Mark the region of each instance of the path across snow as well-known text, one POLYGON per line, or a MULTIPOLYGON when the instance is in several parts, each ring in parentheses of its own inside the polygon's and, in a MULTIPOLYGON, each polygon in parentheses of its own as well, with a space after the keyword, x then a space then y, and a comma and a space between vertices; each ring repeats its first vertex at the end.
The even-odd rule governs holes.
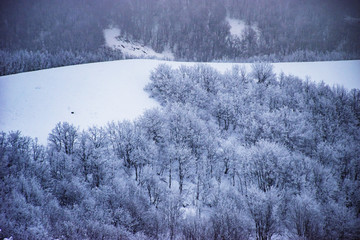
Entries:
MULTIPOLYGON (((175 68, 182 64, 193 65, 196 63, 167 62, 156 60, 145 60, 137 59, 78 65, 17 74, 0 77, 0 131, 20 130, 25 135, 38 138, 40 143, 45 144, 49 133, 59 121, 66 121, 80 127, 80 129, 85 129, 92 125, 105 126, 107 122, 127 119, 132 120, 140 116, 144 110, 159 106, 154 100, 149 98, 147 93, 142 90, 149 81, 150 72, 161 63, 167 63, 175 68)), ((360 88, 360 61, 339 61, 333 62, 287 63, 274 63, 274 69, 277 74, 283 72, 304 78, 308 76, 316 82, 323 80, 330 85, 337 84, 344 85, 347 89, 360 88)), ((231 68, 235 64, 229 63, 207 63, 221 72, 231 68)), ((251 64, 239 64, 244 65, 249 72, 251 64)))

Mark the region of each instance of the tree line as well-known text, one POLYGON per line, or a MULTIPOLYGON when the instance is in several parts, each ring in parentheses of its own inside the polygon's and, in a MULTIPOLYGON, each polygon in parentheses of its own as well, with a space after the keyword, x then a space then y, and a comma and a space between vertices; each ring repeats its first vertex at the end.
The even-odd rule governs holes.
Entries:
POLYGON ((0 76, 18 73, 38 70, 59 67, 79 64, 100 62, 117 60, 121 59, 125 59, 125 57, 120 51, 116 51, 108 48, 100 48, 95 52, 88 52, 84 51, 78 52, 74 52, 70 50, 61 51, 54 53, 49 52, 45 50, 32 51, 24 50, 18 50, 13 52, 0 50, 0 76))
MULTIPOLYGON (((259 56, 277 56, 281 60, 283 56, 289 56, 307 50, 320 59, 325 55, 327 61, 340 58, 328 53, 339 52, 342 59, 358 59, 360 30, 358 22, 360 15, 358 1, 346 0, 340 2, 332 0, 321 1, 261 0, 254 1, 246 0, 167 0, 106 0, 102 1, 68 0, 59 1, 39 0, 5 0, 0 3, 0 49, 17 56, 19 50, 26 51, 48 51, 53 57, 50 62, 56 61, 56 56, 65 51, 80 52, 96 55, 99 49, 105 46, 103 30, 111 26, 120 28, 121 36, 151 47, 158 52, 168 49, 172 52, 177 60, 194 61, 233 60, 241 60, 259 56), (242 37, 231 35, 227 16, 243 21, 247 24, 242 37), (256 25, 259 30, 258 36, 254 30, 251 25, 256 25)), ((297 57, 290 60, 306 61, 312 58, 304 56, 299 60, 299 53, 297 57)), ((73 64, 70 60, 67 64, 73 64)))

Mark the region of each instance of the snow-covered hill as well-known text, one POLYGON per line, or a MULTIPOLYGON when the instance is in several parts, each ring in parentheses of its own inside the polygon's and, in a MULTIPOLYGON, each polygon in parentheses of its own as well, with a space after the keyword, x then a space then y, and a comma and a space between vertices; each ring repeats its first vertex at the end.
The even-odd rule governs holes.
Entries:
MULTIPOLYGON (((167 62, 156 60, 142 60, 138 59, 78 65, 18 74, 0 77, 0 131, 21 130, 25 136, 38 137, 40 143, 45 144, 49 133, 58 121, 67 121, 83 129, 93 125, 104 126, 107 122, 127 119, 131 120, 141 115, 147 109, 159 106, 156 102, 148 97, 147 93, 142 90, 149 81, 149 74, 159 63, 166 63, 174 67, 182 65, 193 65, 196 63, 167 62)), ((308 77, 317 82, 324 81, 330 85, 337 84, 344 85, 347 89, 360 88, 360 61, 340 61, 336 62, 294 63, 274 63, 274 70, 278 75, 282 72, 304 78, 308 77)), ((235 64, 229 63, 207 63, 222 72, 230 68, 235 64)), ((244 66, 250 71, 251 64, 239 64, 244 66)))

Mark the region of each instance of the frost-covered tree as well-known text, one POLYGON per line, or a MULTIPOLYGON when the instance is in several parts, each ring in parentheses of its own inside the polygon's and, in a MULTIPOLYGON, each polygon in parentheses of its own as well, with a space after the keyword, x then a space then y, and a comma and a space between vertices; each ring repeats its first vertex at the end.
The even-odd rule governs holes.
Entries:
POLYGON ((255 233, 256 239, 262 240, 266 240, 271 239, 272 235, 278 232, 279 222, 278 224, 279 219, 277 215, 277 211, 279 198, 279 193, 276 188, 272 188, 265 192, 256 186, 250 186, 247 190, 245 197, 248 208, 249 213, 254 222, 255 226, 255 233))
POLYGON ((75 145, 78 138, 78 131, 76 127, 66 122, 60 123, 62 122, 59 122, 49 135, 48 139, 49 143, 53 148, 55 150, 59 152, 61 151, 69 155, 73 154, 74 152, 75 145))
POLYGON ((259 83, 264 83, 268 84, 268 82, 273 81, 275 76, 273 72, 273 67, 270 63, 262 62, 259 62, 252 64, 252 69, 251 76, 259 83))
POLYGON ((303 193, 300 195, 296 195, 291 201, 289 205, 288 216, 288 226, 291 232, 294 236, 302 237, 308 239, 317 239, 322 238, 323 232, 323 225, 324 221, 323 216, 321 212, 320 204, 307 193, 303 193))

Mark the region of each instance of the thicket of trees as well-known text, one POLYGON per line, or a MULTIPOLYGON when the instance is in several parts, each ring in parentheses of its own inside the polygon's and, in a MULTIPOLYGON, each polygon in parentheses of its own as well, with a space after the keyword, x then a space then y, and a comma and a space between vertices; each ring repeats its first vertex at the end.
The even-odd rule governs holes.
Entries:
POLYGON ((100 48, 95 52, 86 52, 60 51, 56 53, 51 53, 45 50, 33 51, 24 50, 12 51, 14 52, 0 50, 0 75, 7 75, 17 73, 44 69, 78 64, 98 62, 117 60, 125 58, 125 56, 119 51, 115 51, 111 49, 107 48, 100 48))
MULTIPOLYGON (((55 1, 43 0, 3 0, 0 4, 0 49, 17 55, 19 50, 49 52, 52 57, 49 64, 57 61, 55 57, 65 51, 76 55, 80 52, 97 56, 98 50, 104 46, 103 30, 111 26, 119 27, 122 36, 152 47, 159 52, 168 49, 173 52, 177 60, 205 61, 220 60, 232 60, 243 61, 255 56, 275 56, 280 61, 290 60, 307 61, 317 59, 331 60, 340 58, 345 59, 359 58, 360 52, 359 2, 355 0, 345 0, 340 2, 335 0, 312 1, 270 0, 152 0, 106 0, 100 1, 70 0, 55 1), (256 25, 260 32, 258 36, 251 27, 246 28, 242 38, 230 35, 230 26, 226 20, 227 16, 245 21, 248 25, 256 25), (301 52, 308 52, 308 54, 297 54, 301 52)), ((77 61, 70 61, 66 64, 73 64, 77 61)))
POLYGON ((260 239, 270 239, 276 236, 291 239, 360 239, 360 89, 347 90, 339 86, 331 88, 323 83, 319 84, 284 75, 277 76, 273 74, 271 65, 264 63, 255 63, 250 74, 238 66, 223 74, 205 65, 175 69, 161 64, 151 75, 151 82, 146 88, 150 95, 161 103, 160 108, 147 111, 134 122, 113 122, 103 127, 94 127, 82 132, 69 123, 58 123, 49 135, 47 146, 39 145, 36 140, 22 136, 20 132, 0 133, 0 237, 13 237, 17 239, 260 239))

